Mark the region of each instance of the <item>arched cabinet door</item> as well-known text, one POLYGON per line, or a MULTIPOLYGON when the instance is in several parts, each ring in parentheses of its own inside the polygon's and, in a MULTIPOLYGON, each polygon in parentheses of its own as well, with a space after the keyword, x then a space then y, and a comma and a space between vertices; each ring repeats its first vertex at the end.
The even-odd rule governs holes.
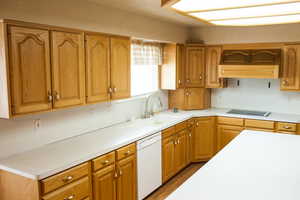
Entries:
POLYGON ((298 45, 290 45, 284 47, 284 62, 282 71, 281 86, 281 90, 300 90, 300 46, 298 45))
POLYGON ((111 44, 111 81, 112 95, 112 99, 119 99, 126 98, 130 97, 130 63, 130 39, 125 37, 112 37, 110 42, 111 44))
POLYGON ((9 43, 10 73, 12 105, 12 114, 15 115, 49 110, 52 108, 51 85, 50 55, 49 48, 49 33, 47 30, 35 29, 11 26, 9 29, 9 43))
POLYGON ((59 108, 78 105, 81 105, 85 103, 85 75, 84 52, 84 39, 82 33, 69 33, 65 32, 53 31, 52 34, 52 64, 53 84, 53 88, 54 108, 59 108))

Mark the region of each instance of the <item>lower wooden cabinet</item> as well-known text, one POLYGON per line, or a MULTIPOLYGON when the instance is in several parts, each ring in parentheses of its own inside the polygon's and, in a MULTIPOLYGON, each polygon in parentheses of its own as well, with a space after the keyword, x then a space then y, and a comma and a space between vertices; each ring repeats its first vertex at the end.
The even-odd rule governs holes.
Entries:
POLYGON ((135 144, 131 144, 115 151, 102 156, 93 160, 93 170, 95 171, 93 175, 93 192, 94 200, 136 200, 137 191, 136 193, 137 184, 136 186, 137 178, 136 159, 136 155, 135 144))
POLYGON ((176 173, 175 160, 175 139, 173 136, 169 136, 171 137, 164 138, 162 142, 162 170, 163 178, 162 176, 163 182, 166 182, 170 178, 176 173))
POLYGON ((110 165, 112 166, 105 167, 105 168, 100 170, 93 175, 93 186, 94 196, 94 200, 115 200, 117 199, 116 186, 116 182, 117 174, 115 169, 115 165, 110 165))
POLYGON ((193 160, 196 161, 206 161, 208 160, 214 155, 215 151, 215 118, 213 117, 205 117, 203 118, 196 118, 195 121, 194 135, 193 139, 194 141, 193 156, 193 160))
POLYGON ((117 180, 117 199, 120 200, 135 200, 136 198, 136 155, 131 155, 133 156, 129 156, 129 157, 117 162, 117 168, 119 172, 119 176, 117 180))
POLYGON ((233 139, 241 132, 244 128, 240 126, 222 125, 218 125, 217 130, 217 147, 218 151, 222 149, 224 147, 233 139))
POLYGON ((183 130, 178 133, 177 134, 175 140, 175 171, 177 172, 184 168, 186 165, 186 130, 183 130))
POLYGON ((186 165, 190 164, 193 160, 194 138, 194 119, 192 119, 187 122, 190 123, 191 123, 188 127, 186 131, 186 165))

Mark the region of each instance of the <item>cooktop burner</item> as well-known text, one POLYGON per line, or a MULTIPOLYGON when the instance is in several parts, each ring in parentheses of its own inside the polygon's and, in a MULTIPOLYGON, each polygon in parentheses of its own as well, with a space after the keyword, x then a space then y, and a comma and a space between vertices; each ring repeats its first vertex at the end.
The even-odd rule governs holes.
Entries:
POLYGON ((245 110, 233 109, 229 111, 226 113, 231 114, 247 115, 259 116, 266 117, 267 117, 272 113, 270 112, 259 111, 245 110))

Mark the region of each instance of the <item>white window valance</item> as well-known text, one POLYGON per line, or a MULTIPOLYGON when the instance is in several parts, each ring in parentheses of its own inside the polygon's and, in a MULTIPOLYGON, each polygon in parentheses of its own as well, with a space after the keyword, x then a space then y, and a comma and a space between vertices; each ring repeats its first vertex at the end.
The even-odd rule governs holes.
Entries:
POLYGON ((162 63, 162 45, 159 43, 150 42, 146 42, 138 40, 134 40, 133 42, 132 40, 132 64, 135 65, 161 65, 162 63))

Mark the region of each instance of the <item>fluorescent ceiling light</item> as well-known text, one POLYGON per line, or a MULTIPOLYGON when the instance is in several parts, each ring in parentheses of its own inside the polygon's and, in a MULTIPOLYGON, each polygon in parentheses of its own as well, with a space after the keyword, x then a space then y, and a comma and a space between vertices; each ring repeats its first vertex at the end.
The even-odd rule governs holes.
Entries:
POLYGON ((225 19, 248 18, 253 16, 258 17, 281 15, 300 14, 300 2, 296 3, 281 4, 266 6, 253 7, 245 8, 231 9, 212 11, 203 12, 189 13, 188 14, 195 17, 209 21, 224 19, 225 19))
POLYGON ((278 16, 266 17, 251 18, 239 19, 229 20, 209 21, 212 23, 216 25, 229 26, 246 26, 261 25, 280 24, 289 23, 293 23, 300 22, 300 14, 297 14, 295 15, 278 16))
POLYGON ((183 12, 198 11, 212 10, 228 8, 246 7, 258 5, 274 4, 292 2, 297 2, 294 0, 180 0, 180 1, 172 5, 172 8, 183 12))

